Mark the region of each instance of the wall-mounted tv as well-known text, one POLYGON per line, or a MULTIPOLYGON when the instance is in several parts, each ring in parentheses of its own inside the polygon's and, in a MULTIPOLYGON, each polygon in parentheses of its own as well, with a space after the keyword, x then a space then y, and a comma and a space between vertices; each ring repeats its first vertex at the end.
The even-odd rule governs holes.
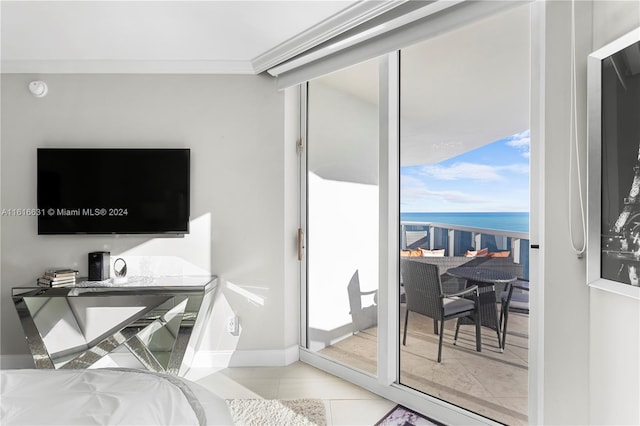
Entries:
POLYGON ((190 211, 190 149, 128 149, 98 148, 85 149, 67 148, 38 148, 37 153, 37 187, 38 235, 81 234, 188 234, 190 211))

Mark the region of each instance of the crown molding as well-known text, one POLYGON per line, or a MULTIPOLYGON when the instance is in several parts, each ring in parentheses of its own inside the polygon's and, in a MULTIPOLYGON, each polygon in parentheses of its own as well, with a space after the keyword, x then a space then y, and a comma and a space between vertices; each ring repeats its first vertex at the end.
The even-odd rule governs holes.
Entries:
POLYGON ((411 0, 362 0, 358 2, 292 38, 263 53, 252 60, 253 69, 256 74, 263 72, 331 39, 357 26, 389 11, 411 0))
POLYGON ((151 74, 254 74, 254 69, 250 61, 187 60, 59 60, 2 60, 0 68, 0 72, 4 74, 28 73, 71 74, 123 74, 127 73, 138 74, 142 73, 151 74))
POLYGON ((377 22, 367 28, 349 34, 338 38, 332 42, 306 53, 301 54, 287 61, 267 70, 269 74, 276 77, 293 69, 362 43, 368 40, 408 25, 426 17, 453 7, 465 1, 466 0, 448 0, 444 1, 422 2, 423 4, 406 12, 402 12, 397 16, 391 17, 387 20, 381 22, 377 22))

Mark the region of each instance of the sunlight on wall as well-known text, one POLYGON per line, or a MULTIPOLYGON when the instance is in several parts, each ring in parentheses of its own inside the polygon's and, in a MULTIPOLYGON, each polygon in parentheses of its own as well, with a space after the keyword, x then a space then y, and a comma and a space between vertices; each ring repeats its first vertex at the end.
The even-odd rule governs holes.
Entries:
POLYGON ((255 304, 255 305, 264 306, 265 302, 265 298, 253 293, 252 293, 245 288, 239 286, 230 282, 226 282, 226 288, 232 291, 237 294, 246 298, 248 302, 255 304))
POLYGON ((152 239, 118 254, 111 253, 111 271, 113 271, 113 264, 117 258, 123 258, 127 264, 127 275, 131 277, 138 276, 167 276, 190 275, 211 275, 211 213, 206 213, 190 221, 190 232, 180 238, 168 238, 164 237, 152 239))
MULTIPOLYGON (((198 350, 194 355, 192 366, 197 369, 223 368, 229 365, 242 335, 243 327, 241 317, 239 324, 239 332, 235 335, 230 334, 224 327, 229 316, 236 315, 227 298, 219 289, 211 314, 208 327, 204 331, 198 350)), ((192 375, 199 374, 196 372, 192 372, 192 375)))
POLYGON ((347 287, 355 272, 358 271, 361 291, 374 290, 378 288, 378 186, 371 185, 325 180, 309 172, 309 233, 308 238, 309 272, 309 327, 319 330, 328 331, 336 329, 352 322, 347 287))

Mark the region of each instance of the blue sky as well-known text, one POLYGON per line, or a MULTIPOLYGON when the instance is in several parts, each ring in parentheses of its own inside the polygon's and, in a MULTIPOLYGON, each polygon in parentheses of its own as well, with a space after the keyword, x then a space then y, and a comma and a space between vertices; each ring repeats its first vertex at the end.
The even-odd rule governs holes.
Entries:
POLYGON ((529 212, 529 176, 530 132, 527 130, 436 164, 401 167, 401 212, 529 212))

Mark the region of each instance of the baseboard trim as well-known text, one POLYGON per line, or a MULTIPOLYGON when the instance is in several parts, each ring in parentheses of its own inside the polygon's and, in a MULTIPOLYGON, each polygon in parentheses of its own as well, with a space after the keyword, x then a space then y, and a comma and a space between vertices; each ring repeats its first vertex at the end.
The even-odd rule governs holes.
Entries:
POLYGON ((238 367, 263 367, 286 366, 291 364, 299 360, 299 347, 296 345, 284 349, 266 350, 245 350, 223 351, 198 351, 194 357, 191 368, 215 368, 238 367))
MULTIPOLYGON (((291 364, 299 360, 299 346, 295 345, 284 349, 266 350, 246 350, 224 351, 198 351, 195 355, 191 364, 190 368, 215 368, 238 367, 263 367, 286 366, 291 364)), ((14 369, 35 368, 33 358, 29 355, 0 355, 0 368, 5 369, 14 369)), ((138 365, 129 364, 131 355, 127 353, 112 353, 108 356, 114 361, 113 365, 106 363, 100 366, 106 367, 118 365, 121 366, 128 366, 132 368, 138 368, 138 365)))

